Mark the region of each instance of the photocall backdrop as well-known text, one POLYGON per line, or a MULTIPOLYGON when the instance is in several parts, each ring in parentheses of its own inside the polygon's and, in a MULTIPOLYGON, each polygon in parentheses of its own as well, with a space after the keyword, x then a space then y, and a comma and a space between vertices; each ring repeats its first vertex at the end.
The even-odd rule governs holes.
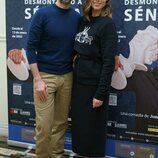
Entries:
MULTIPOLYGON (((158 72, 157 68, 158 40, 157 30, 158 26, 158 0, 112 0, 113 16, 117 29, 118 37, 118 54, 121 61, 124 66, 124 70, 119 69, 119 72, 113 76, 114 84, 111 89, 109 97, 109 120, 107 124, 108 128, 107 141, 107 155, 115 157, 150 158, 156 158, 158 154, 158 101, 157 97, 158 91, 158 72)), ((9 127, 9 131, 8 144, 27 147, 35 145, 34 135, 35 137, 35 117, 33 95, 33 89, 32 76, 29 69, 25 69, 25 75, 20 73, 24 68, 24 63, 22 67, 14 67, 11 61, 7 58, 8 70, 8 105, 9 127)), ((7 53, 12 49, 21 49, 25 56, 25 48, 27 35, 32 16, 40 8, 46 5, 54 4, 56 0, 6 0, 6 24, 7 46, 7 53)), ((71 120, 69 117, 69 126, 65 138, 65 149, 71 151, 71 133, 70 129, 71 125, 71 120)), ((73 8, 82 14, 82 0, 72 0, 71 3, 73 8)))

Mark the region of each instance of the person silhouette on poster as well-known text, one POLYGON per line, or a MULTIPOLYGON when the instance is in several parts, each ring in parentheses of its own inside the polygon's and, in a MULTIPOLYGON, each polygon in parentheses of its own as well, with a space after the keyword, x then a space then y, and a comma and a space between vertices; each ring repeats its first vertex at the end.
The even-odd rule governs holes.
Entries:
POLYGON ((157 65, 158 55, 158 29, 152 26, 148 26, 145 30, 139 30, 137 33, 129 43, 130 47, 130 52, 129 57, 128 59, 124 57, 120 53, 120 55, 116 57, 116 61, 115 68, 116 70, 113 75, 112 87, 118 90, 127 91, 133 91, 135 92, 136 100, 136 113, 138 114, 142 113, 141 114, 147 117, 141 118, 136 118, 136 132, 138 132, 145 133, 150 132, 150 128, 157 129, 158 119, 157 121, 156 116, 158 116, 158 97, 156 97, 158 93, 158 69, 157 65))

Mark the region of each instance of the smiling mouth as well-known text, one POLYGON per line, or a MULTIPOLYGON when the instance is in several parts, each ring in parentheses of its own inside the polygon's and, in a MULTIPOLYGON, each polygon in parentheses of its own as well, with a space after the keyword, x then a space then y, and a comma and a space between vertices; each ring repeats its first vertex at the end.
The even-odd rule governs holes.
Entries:
POLYGON ((94 6, 99 7, 101 5, 99 4, 94 4, 94 6))

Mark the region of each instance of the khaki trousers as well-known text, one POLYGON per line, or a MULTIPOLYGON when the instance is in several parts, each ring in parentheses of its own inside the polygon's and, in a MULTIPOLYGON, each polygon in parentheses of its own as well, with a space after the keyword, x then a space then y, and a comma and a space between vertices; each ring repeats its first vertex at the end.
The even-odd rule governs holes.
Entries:
POLYGON ((36 158, 61 158, 63 157, 64 149, 64 135, 66 131, 68 123, 67 121, 68 117, 70 101, 71 96, 72 82, 73 75, 72 72, 62 75, 54 75, 45 73, 41 72, 43 73, 40 73, 43 80, 46 83, 48 92, 48 98, 46 102, 41 102, 35 92, 34 93, 35 110, 36 114, 36 158))

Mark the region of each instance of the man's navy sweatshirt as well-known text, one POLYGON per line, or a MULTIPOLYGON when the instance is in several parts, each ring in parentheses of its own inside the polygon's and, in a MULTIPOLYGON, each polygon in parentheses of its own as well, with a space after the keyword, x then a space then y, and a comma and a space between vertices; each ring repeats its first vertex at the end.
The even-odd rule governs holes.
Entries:
POLYGON ((37 63, 39 70, 39 71, 48 73, 53 74, 64 74, 69 72, 72 71, 72 64, 73 52, 74 40, 78 25, 78 23, 80 16, 77 12, 70 8, 71 9, 62 9, 57 6, 54 4, 55 5, 50 5, 42 8, 37 11, 32 20, 29 31, 27 42, 26 50, 29 63, 30 64, 37 63))

